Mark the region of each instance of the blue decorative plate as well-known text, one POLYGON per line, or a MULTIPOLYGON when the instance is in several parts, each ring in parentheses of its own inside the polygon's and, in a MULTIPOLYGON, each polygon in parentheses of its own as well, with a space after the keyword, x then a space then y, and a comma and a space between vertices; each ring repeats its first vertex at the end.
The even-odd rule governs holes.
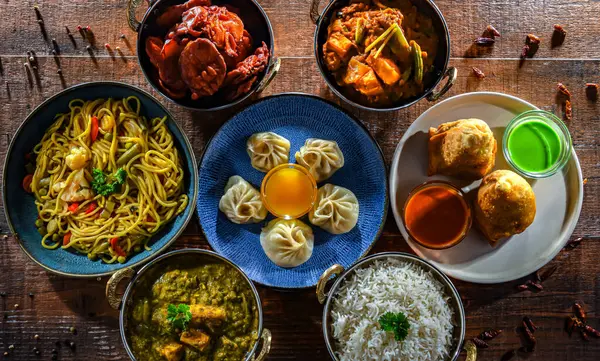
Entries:
MULTIPOLYGON (((335 105, 316 97, 300 94, 283 94, 265 98, 245 109, 226 122, 206 147, 199 169, 199 192, 197 210, 201 225, 208 241, 215 250, 235 263, 254 281, 267 286, 282 288, 301 288, 314 286, 324 270, 336 263, 347 267, 366 254, 380 235, 386 217, 388 206, 386 169, 380 148, 360 122, 335 105), (314 251, 311 258, 305 263, 295 268, 282 268, 270 261, 262 250, 259 239, 262 227, 273 217, 269 216, 263 223, 247 225, 234 224, 219 210, 218 205, 228 178, 234 175, 240 175, 258 189, 265 174, 253 168, 246 150, 246 141, 255 132, 273 131, 291 141, 290 162, 295 162, 294 155, 308 138, 319 138, 336 141, 344 154, 345 165, 325 182, 345 187, 354 192, 359 202, 360 210, 357 226, 346 234, 333 235, 311 225, 315 235, 314 251)), ((302 220, 310 225, 305 215, 302 220)))
POLYGON ((197 194, 197 167, 192 148, 184 133, 167 110, 151 95, 133 86, 123 83, 102 81, 81 84, 66 89, 49 98, 36 108, 24 121, 12 139, 6 158, 3 177, 3 198, 6 213, 11 230, 16 237, 25 253, 38 264, 48 270, 62 275, 76 277, 94 277, 111 274, 122 268, 135 266, 151 259, 167 248, 181 233, 192 216, 197 194), (143 114, 149 117, 162 117, 166 115, 169 120, 167 124, 174 138, 174 142, 183 160, 183 167, 185 171, 184 189, 190 200, 186 210, 166 225, 160 232, 153 236, 149 243, 152 251, 143 251, 128 258, 127 262, 123 264, 117 263, 109 264, 99 261, 90 261, 85 254, 60 249, 48 250, 42 247, 41 238, 35 226, 37 212, 33 197, 24 191, 21 184, 25 175, 24 162, 24 154, 28 153, 42 138, 46 130, 54 121, 56 114, 68 111, 68 104, 72 99, 121 98, 136 95, 140 100, 143 114))

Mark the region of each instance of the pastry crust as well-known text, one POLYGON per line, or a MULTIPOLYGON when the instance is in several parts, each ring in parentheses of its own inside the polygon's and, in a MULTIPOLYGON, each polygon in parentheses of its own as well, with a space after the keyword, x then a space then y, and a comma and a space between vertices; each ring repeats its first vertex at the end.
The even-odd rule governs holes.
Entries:
POLYGON ((493 246, 498 240, 523 232, 534 220, 536 212, 536 204, 534 192, 528 182, 516 173, 508 170, 497 170, 484 177, 478 192, 474 207, 474 213, 477 226, 493 246))
POLYGON ((430 128, 428 148, 429 152, 429 160, 428 175, 442 174, 459 178, 473 180, 482 178, 494 168, 497 143, 489 126, 482 120, 472 118, 459 120, 442 124, 437 128, 430 128))

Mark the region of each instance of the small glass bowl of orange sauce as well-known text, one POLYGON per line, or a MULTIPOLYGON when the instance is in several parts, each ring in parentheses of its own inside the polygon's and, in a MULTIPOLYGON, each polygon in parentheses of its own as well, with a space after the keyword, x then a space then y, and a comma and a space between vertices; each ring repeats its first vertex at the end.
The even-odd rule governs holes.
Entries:
POLYGON ((317 185, 315 179, 305 167, 297 164, 288 163, 280 165, 270 170, 262 181, 261 188, 261 197, 264 204, 268 211, 278 218, 288 219, 295 219, 304 215, 310 211, 316 202, 317 192, 317 185))
POLYGON ((410 238, 422 246, 431 249, 445 249, 455 246, 465 238, 472 224, 472 212, 464 194, 460 189, 449 183, 441 181, 430 181, 417 186, 410 192, 403 208, 402 215, 403 224, 410 238))

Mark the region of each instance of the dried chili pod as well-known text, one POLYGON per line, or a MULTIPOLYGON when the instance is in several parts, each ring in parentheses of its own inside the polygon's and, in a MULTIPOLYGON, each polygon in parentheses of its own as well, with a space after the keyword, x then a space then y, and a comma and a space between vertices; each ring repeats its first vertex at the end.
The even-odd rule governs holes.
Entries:
POLYGON ((585 325, 584 327, 584 331, 588 334, 590 334, 597 338, 600 338, 600 331, 599 331, 588 325, 585 325))
POLYGON ((503 331, 504 330, 499 329, 495 330, 493 329, 491 330, 484 331, 477 337, 479 338, 486 341, 489 340, 491 340, 495 338, 500 335, 503 331))
POLYGON ((527 284, 519 284, 521 285, 517 285, 517 289, 520 291, 524 291, 529 289, 529 288, 527 284))
POLYGON ((584 237, 579 237, 569 242, 566 246, 567 247, 572 250, 573 249, 579 246, 584 239, 584 237))
POLYGON ((533 331, 528 327, 530 326, 526 323, 528 322, 523 321, 523 327, 525 338, 527 342, 527 348, 532 351, 526 351, 531 353, 534 349, 537 342, 534 335, 533 336, 533 331))
POLYGON ((477 337, 475 337, 470 340, 477 346, 475 347, 482 348, 488 348, 489 346, 489 344, 483 340, 477 337))
POLYGON ((479 37, 474 40, 474 42, 475 44, 480 45, 492 45, 495 43, 495 39, 488 37, 479 37))
POLYGON ((595 83, 586 83, 586 95, 588 99, 594 101, 598 99, 599 89, 599 85, 595 83))
POLYGON ((524 45, 521 52, 521 59, 525 59, 528 56, 530 49, 529 45, 524 45))
POLYGON ((584 328, 579 328, 579 330, 583 339, 586 341, 589 341, 589 336, 584 328))
POLYGON ((526 43, 529 44, 534 44, 536 45, 540 44, 541 40, 539 37, 533 34, 528 34, 527 36, 526 43))
POLYGON ((567 317, 565 323, 565 329, 569 336, 570 338, 575 327, 576 321, 576 319, 575 318, 571 316, 572 317, 567 317))
POLYGON ((485 73, 483 71, 476 67, 472 67, 473 72, 478 79, 482 79, 486 77, 485 73))
POLYGON ((560 82, 556 84, 559 92, 565 96, 570 99, 571 98, 571 94, 567 87, 562 83, 560 82))
POLYGON ((492 25, 488 25, 486 28, 486 32, 487 34, 491 34, 492 36, 501 37, 501 35, 499 31, 493 26, 492 25))
POLYGON ((507 352, 501 357, 501 361, 508 361, 512 359, 516 356, 516 349, 515 351, 514 349, 507 352))
POLYGON ((557 269, 558 267, 557 265, 553 265, 553 266, 547 269, 542 273, 540 275, 540 282, 543 282, 550 278, 557 269))
POLYGON ((533 322, 530 317, 526 316, 524 317, 523 318, 523 323, 530 332, 531 330, 531 333, 535 332, 537 329, 537 328, 533 322))
POLYGON ((573 309, 576 316, 583 322, 587 321, 586 320, 586 315, 585 311, 581 305, 582 304, 576 303, 573 305, 573 309))
POLYGON ((563 35, 566 35, 566 30, 564 30, 563 26, 559 24, 554 24, 554 30, 559 33, 563 35))
POLYGON ((534 282, 530 280, 530 281, 527 282, 527 286, 528 285, 538 290, 539 291, 543 290, 543 286, 540 283, 534 282))
POLYGON ((570 101, 570 100, 566 99, 564 103, 564 114, 565 120, 570 121, 572 120, 572 105, 570 101))

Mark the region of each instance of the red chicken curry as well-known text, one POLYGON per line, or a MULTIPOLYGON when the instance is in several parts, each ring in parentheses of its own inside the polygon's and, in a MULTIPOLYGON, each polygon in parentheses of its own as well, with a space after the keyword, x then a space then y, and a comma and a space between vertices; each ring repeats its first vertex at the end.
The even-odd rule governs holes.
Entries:
POLYGON ((193 100, 219 93, 226 99, 233 100, 249 92, 257 80, 260 73, 267 67, 270 53, 265 43, 253 51, 252 37, 244 27, 244 23, 232 8, 212 6, 210 0, 190 0, 185 3, 168 7, 157 19, 157 25, 169 31, 164 38, 151 36, 146 39, 145 48, 151 62, 158 71, 158 81, 160 86, 171 98, 180 99, 190 93, 193 100))
POLYGON ((372 0, 354 1, 337 12, 328 28, 328 38, 323 47, 323 60, 327 67, 333 74, 338 84, 348 91, 350 96, 370 105, 389 105, 399 100, 413 97, 422 93, 428 74, 432 70, 439 39, 435 31, 431 18, 419 12, 409 0, 395 0, 387 1, 372 0))

